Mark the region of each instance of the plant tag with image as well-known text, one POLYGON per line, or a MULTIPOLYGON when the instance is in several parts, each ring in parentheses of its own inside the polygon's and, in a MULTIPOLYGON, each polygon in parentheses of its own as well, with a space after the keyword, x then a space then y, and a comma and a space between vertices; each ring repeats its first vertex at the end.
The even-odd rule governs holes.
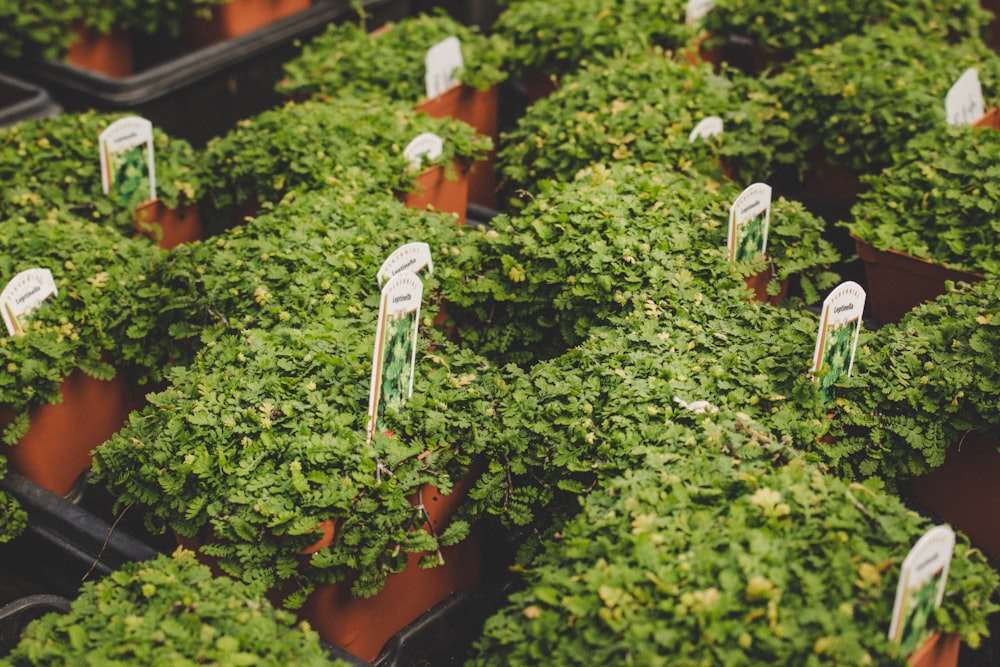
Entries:
POLYGON ((772 188, 765 183, 756 183, 747 187, 736 199, 730 209, 727 245, 729 252, 729 261, 742 262, 756 259, 766 254, 770 210, 771 206, 772 188))
POLYGON ((970 125, 982 118, 985 113, 985 103, 981 84, 976 68, 968 68, 947 92, 945 101, 946 117, 948 125, 970 125))
POLYGON ((378 285, 382 287, 385 281, 403 270, 407 270, 421 276, 425 271, 427 275, 433 275, 433 264, 429 244, 422 242, 411 242, 397 248, 382 264, 377 274, 378 285))
POLYGON ((403 156, 409 162, 411 170, 420 170, 425 159, 429 160, 433 160, 439 157, 443 151, 443 140, 437 134, 426 132, 428 133, 422 133, 413 139, 406 147, 403 152, 403 156))
POLYGON ((716 0, 688 0, 686 7, 686 22, 688 26, 693 26, 712 10, 716 4, 716 0))
POLYGON ((134 193, 142 189, 148 189, 148 200, 156 200, 156 192, 153 129, 151 122, 137 115, 116 120, 99 134, 100 159, 103 192, 107 195, 115 188, 119 202, 125 203, 129 201, 134 193))
POLYGON ((427 98, 434 98, 451 88, 459 84, 458 73, 464 68, 464 61, 461 49, 461 43, 457 37, 451 36, 432 46, 427 52, 425 58, 425 81, 427 98))
POLYGON ((946 587, 948 573, 955 543, 955 533, 948 525, 939 525, 931 528, 918 540, 902 563, 888 636, 890 640, 899 644, 904 655, 911 655, 927 640, 931 633, 928 624, 934 610, 941 604, 946 587))
POLYGON ((824 398, 829 398, 829 391, 839 377, 851 374, 866 300, 866 291, 854 281, 847 281, 837 286, 826 298, 823 303, 812 366, 813 380, 818 381, 824 398))
POLYGON ((25 331, 25 321, 28 315, 46 299, 50 296, 57 294, 57 288, 51 270, 43 268, 33 268, 21 272, 11 279, 0 294, 0 311, 10 336, 22 335, 25 331))
POLYGON ((723 119, 718 116, 707 116, 698 123, 689 135, 689 142, 693 142, 699 139, 705 139, 722 133, 724 128, 723 119))
POLYGON ((405 269, 392 276, 382 289, 374 349, 369 402, 367 438, 370 443, 376 430, 382 430, 382 417, 387 409, 398 411, 412 394, 420 308, 422 299, 423 285, 419 277, 411 271, 405 269))

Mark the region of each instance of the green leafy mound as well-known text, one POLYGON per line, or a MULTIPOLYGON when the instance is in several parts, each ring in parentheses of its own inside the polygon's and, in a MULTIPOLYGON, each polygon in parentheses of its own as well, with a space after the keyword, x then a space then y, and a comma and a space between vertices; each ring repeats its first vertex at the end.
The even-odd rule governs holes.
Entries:
MULTIPOLYGON (((617 664, 667 665, 672 664, 752 665, 796 664, 907 665, 906 658, 886 637, 902 558, 930 525, 875 483, 849 484, 795 458, 783 464, 701 453, 651 454, 643 467, 627 472, 586 496, 581 513, 566 525, 525 572, 526 588, 511 595, 507 606, 488 620, 471 665, 546 664, 564 665, 617 664)), ((932 624, 941 631, 962 629, 964 641, 975 647, 987 632, 986 618, 998 608, 990 599, 998 578, 981 553, 960 538, 952 565, 947 595, 932 624)))
POLYGON ((717 75, 709 64, 694 65, 656 49, 593 62, 563 78, 557 91, 530 106, 515 128, 501 136, 498 168, 509 190, 536 191, 542 180, 570 180, 582 168, 609 162, 652 163, 686 173, 697 172, 720 178, 725 171, 748 183, 766 179, 777 161, 795 161, 795 153, 781 154, 774 149, 790 143, 788 116, 779 99, 755 80, 732 69, 717 75), (689 135, 706 116, 721 116, 725 127, 721 134, 691 142, 689 135))
POLYGON ((333 101, 349 91, 353 96, 375 95, 415 104, 425 98, 425 54, 429 48, 444 39, 454 36, 460 40, 464 66, 458 77, 461 82, 480 90, 486 90, 503 81, 507 75, 502 69, 502 46, 495 37, 483 35, 476 26, 466 26, 440 11, 433 15, 424 14, 388 23, 376 33, 367 32, 365 26, 352 23, 330 24, 323 33, 305 44, 300 54, 283 65, 284 77, 278 85, 278 91, 291 98, 301 99, 317 97, 333 101))
POLYGON ((851 169, 859 174, 877 173, 891 164, 902 151, 908 141, 921 132, 946 125, 944 99, 948 91, 968 67, 977 67, 988 107, 997 98, 1000 84, 1000 57, 978 39, 969 39, 953 45, 913 29, 886 25, 874 25, 865 31, 821 48, 801 53, 785 70, 767 79, 768 88, 778 98, 789 115, 794 139, 788 146, 777 147, 779 152, 794 155, 801 150, 820 155, 831 164, 851 169))
POLYGON ((355 193, 387 193, 396 195, 414 190, 419 170, 413 170, 402 154, 406 146, 421 133, 435 133, 443 139, 443 150, 439 158, 423 165, 444 164, 448 177, 454 179, 455 159, 463 169, 483 158, 492 147, 491 139, 476 134, 473 128, 459 121, 433 118, 413 111, 407 104, 382 102, 375 104, 360 98, 342 97, 333 102, 311 100, 300 103, 290 103, 241 121, 227 134, 210 140, 204 150, 203 168, 207 185, 204 206, 213 222, 227 227, 231 224, 239 207, 279 202, 289 194, 336 187, 355 193))
POLYGON ((895 163, 877 175, 866 176, 863 181, 867 186, 852 209, 852 220, 843 224, 852 234, 881 250, 894 250, 970 272, 1000 274, 1000 204, 1000 188, 997 184, 1000 170, 995 158, 1000 150, 1000 132, 991 128, 959 127, 935 127, 917 135, 898 156, 895 163))
MULTIPOLYGON (((103 195, 98 136, 109 124, 128 114, 88 111, 62 114, 51 118, 29 119, 0 130, 0 181, 5 185, 0 202, 0 219, 13 219, 28 223, 49 220, 83 218, 110 226, 129 236, 135 235, 136 207, 148 200, 148 180, 142 187, 133 187, 126 199, 120 200, 113 194, 103 195)), ((170 210, 197 203, 203 193, 198 164, 201 156, 187 141, 169 136, 154 126, 154 144, 157 196, 170 210)))
POLYGON ((32 622, 8 657, 0 661, 11 666, 83 664, 121 665, 132 664, 159 665, 200 664, 235 665, 334 665, 319 643, 319 635, 305 623, 297 623, 292 613, 274 608, 267 599, 243 584, 224 577, 213 577, 211 570, 196 560, 193 552, 180 549, 171 556, 163 554, 151 561, 127 563, 98 582, 86 582, 67 613, 50 613, 32 622))

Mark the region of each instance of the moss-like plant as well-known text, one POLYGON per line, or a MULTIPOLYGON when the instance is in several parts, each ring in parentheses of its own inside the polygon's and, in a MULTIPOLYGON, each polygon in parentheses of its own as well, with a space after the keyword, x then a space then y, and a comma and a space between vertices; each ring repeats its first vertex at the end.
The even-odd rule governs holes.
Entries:
POLYGON ((209 567, 198 563, 193 552, 179 549, 171 556, 162 554, 150 561, 128 563, 98 582, 85 582, 67 614, 52 612, 29 624, 16 647, 2 662, 9 666, 84 664, 127 664, 308 665, 337 665, 320 646, 318 634, 305 623, 297 623, 293 614, 273 607, 269 601, 246 585, 225 577, 214 577, 209 567))
MULTIPOLYGON (((875 483, 846 483, 797 458, 782 465, 702 452, 650 455, 641 468, 627 472, 587 496, 580 515, 566 525, 524 573, 526 588, 513 594, 505 608, 488 620, 471 665, 536 664, 577 665, 601 663, 658 665, 663 664, 764 665, 780 664, 907 665, 907 657, 886 635, 903 557, 930 525, 875 483)), ((969 646, 976 647, 988 632, 987 619, 997 608, 993 595, 999 579, 983 555, 960 536, 952 563, 943 605, 933 614, 932 629, 958 633, 969 646)))
POLYGON ((503 81, 507 76, 502 67, 502 46, 497 37, 484 35, 474 26, 466 26, 440 11, 433 15, 423 14, 389 23, 376 34, 367 32, 365 26, 348 22, 329 25, 325 32, 306 43, 298 56, 283 65, 284 77, 278 84, 278 91, 293 98, 320 97, 327 100, 339 98, 346 90, 355 95, 374 94, 415 104, 425 98, 425 54, 430 47, 448 37, 457 37, 461 43, 464 67, 457 76, 462 83, 481 90, 489 89, 503 81))
POLYGON ((563 78, 555 93, 531 105, 514 129, 501 136, 498 166, 508 190, 536 190, 541 180, 570 180, 579 169, 595 164, 612 162, 652 163, 684 172, 698 171, 721 178, 724 169, 746 183, 767 179, 776 162, 796 163, 796 152, 777 153, 775 148, 790 144, 789 118, 780 101, 756 80, 733 71, 717 75, 709 64, 695 66, 655 48, 646 52, 595 62, 563 78), (689 135, 706 116, 721 116, 725 128, 721 134, 692 141, 689 135))
POLYGON ((977 128, 969 126, 947 127, 942 126, 918 134, 898 156, 895 163, 878 174, 865 176, 862 180, 867 186, 852 209, 852 219, 843 225, 855 236, 880 250, 894 250, 956 268, 977 273, 1000 273, 1000 230, 997 180, 1000 170, 994 159, 1000 149, 1000 132, 990 128, 977 128))
MULTIPOLYGON (((84 218, 114 227, 128 235, 135 235, 136 207, 148 200, 148 185, 138 188, 123 202, 115 194, 103 195, 98 136, 106 127, 126 114, 87 111, 61 114, 52 118, 30 119, 0 130, 0 179, 5 185, 0 202, 0 219, 14 219, 26 222, 72 218, 84 218)), ((198 166, 200 156, 187 141, 171 137, 154 126, 154 146, 158 198, 171 210, 196 203, 202 195, 198 166)))

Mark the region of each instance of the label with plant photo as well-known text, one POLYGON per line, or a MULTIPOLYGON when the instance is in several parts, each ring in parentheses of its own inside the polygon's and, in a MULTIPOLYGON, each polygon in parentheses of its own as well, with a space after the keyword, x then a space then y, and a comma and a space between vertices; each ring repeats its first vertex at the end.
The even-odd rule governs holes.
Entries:
POLYGON ((830 391, 837 379, 844 375, 850 376, 853 365, 866 299, 866 292, 860 285, 852 281, 846 281, 834 289, 823 302, 812 367, 813 379, 819 382, 821 391, 825 398, 830 398, 830 391))
POLYGON ((433 275, 433 264, 429 245, 424 242, 411 242, 397 248, 382 264, 377 274, 378 285, 382 287, 386 280, 404 270, 410 271, 418 275, 433 275))
POLYGON ((976 68, 968 68, 947 92, 945 102, 946 117, 948 125, 971 125, 983 117, 985 113, 985 103, 981 83, 976 68))
POLYGON ((689 142, 693 142, 699 139, 705 139, 722 133, 724 128, 724 122, 722 118, 718 116, 707 116, 701 120, 689 134, 689 142))
POLYGON ((460 83, 458 76, 464 66, 464 62, 460 40, 455 36, 451 36, 433 45, 425 54, 425 72, 426 94, 427 98, 434 98, 460 83))
POLYGON ((11 279, 0 294, 0 310, 9 335, 13 336, 23 334, 25 330, 25 321, 30 313, 51 295, 57 294, 57 289, 51 270, 43 268, 33 268, 21 272, 11 279))
POLYGON ((931 528, 919 539, 902 563, 888 637, 900 645, 904 655, 912 655, 930 636, 929 622, 934 611, 942 602, 955 543, 955 533, 948 525, 939 525, 931 528))
POLYGON ((119 202, 126 203, 130 201, 136 192, 148 190, 148 200, 156 200, 156 194, 153 129, 151 122, 138 116, 119 118, 99 134, 100 159, 103 191, 106 196, 114 190, 119 202))
POLYGON ((729 224, 727 243, 730 261, 737 262, 750 261, 766 255, 772 192, 772 187, 763 183, 756 183, 747 187, 735 200, 730 209, 729 224))
POLYGON ((413 271, 403 270, 391 277, 382 289, 374 350, 369 402, 368 436, 369 442, 377 429, 381 430, 382 417, 387 409, 398 411, 412 394, 420 309, 424 284, 413 271))

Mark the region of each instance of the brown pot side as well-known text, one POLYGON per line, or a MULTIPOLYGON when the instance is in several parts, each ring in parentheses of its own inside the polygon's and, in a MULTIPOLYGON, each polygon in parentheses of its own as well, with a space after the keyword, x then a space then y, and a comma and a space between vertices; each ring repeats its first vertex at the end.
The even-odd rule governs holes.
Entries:
POLYGON ((787 297, 789 283, 787 279, 782 281, 778 294, 772 297, 766 292, 771 279, 771 271, 767 269, 762 271, 747 277, 745 281, 747 288, 753 291, 754 295, 753 299, 756 301, 773 305, 780 303, 787 297))
MULTIPOLYGON (((77 369, 68 376, 60 388, 63 402, 36 407, 29 412, 29 430, 15 446, 5 452, 11 468, 42 487, 58 495, 66 495, 83 472, 90 468, 92 461, 91 452, 107 440, 124 425, 131 410, 137 407, 136 396, 120 371, 111 381, 98 380, 77 369)), ((8 408, 0 411, 0 424, 7 425, 14 415, 8 408)))
POLYGON ((960 637, 956 634, 943 634, 935 633, 908 659, 909 667, 957 667, 960 649, 960 637))
POLYGON ((125 31, 116 28, 107 34, 100 33, 93 29, 80 27, 73 29, 78 38, 69 46, 65 61, 74 66, 114 78, 123 78, 134 74, 133 55, 131 39, 125 31))
POLYGON ((809 158, 807 170, 804 179, 804 187, 806 195, 850 207, 856 202, 858 193, 860 189, 860 179, 858 174, 852 170, 829 162, 823 150, 809 158))
POLYGON ((308 9, 312 4, 311 0, 232 0, 228 3, 211 7, 211 18, 191 17, 184 26, 184 34, 190 44, 195 47, 203 47, 246 34, 279 20, 308 9))
POLYGON ((136 209, 135 229, 141 234, 157 241, 158 245, 166 249, 171 249, 179 245, 199 240, 203 237, 203 232, 199 206, 195 203, 172 209, 168 208, 161 200, 157 199, 144 203, 136 209))
POLYGON ((417 179, 414 190, 402 195, 402 199, 406 206, 419 209, 431 209, 454 214, 457 218, 457 224, 465 224, 469 188, 469 172, 456 163, 456 175, 454 180, 448 180, 443 165, 437 165, 423 171, 417 179))
POLYGON ((545 98, 554 92, 559 86, 558 78, 554 75, 538 73, 530 73, 525 75, 522 79, 529 104, 533 103, 545 98))

